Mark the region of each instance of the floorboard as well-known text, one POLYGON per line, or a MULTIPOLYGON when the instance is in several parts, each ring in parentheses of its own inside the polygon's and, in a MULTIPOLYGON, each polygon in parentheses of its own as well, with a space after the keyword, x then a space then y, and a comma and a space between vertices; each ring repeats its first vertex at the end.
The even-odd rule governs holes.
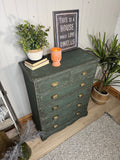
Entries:
POLYGON ((120 100, 119 100, 112 96, 110 96, 110 98, 108 102, 106 104, 102 105, 97 105, 90 99, 88 107, 88 115, 85 117, 81 118, 71 125, 67 127, 61 131, 54 134, 50 136, 47 140, 43 141, 40 140, 40 138, 38 138, 33 141, 28 142, 28 143, 32 149, 32 155, 30 159, 31 160, 38 160, 46 154, 55 148, 60 144, 62 143, 69 138, 81 130, 94 121, 101 117, 104 113, 104 112, 108 112, 109 114, 113 116, 114 120, 118 122, 120 125, 120 100))

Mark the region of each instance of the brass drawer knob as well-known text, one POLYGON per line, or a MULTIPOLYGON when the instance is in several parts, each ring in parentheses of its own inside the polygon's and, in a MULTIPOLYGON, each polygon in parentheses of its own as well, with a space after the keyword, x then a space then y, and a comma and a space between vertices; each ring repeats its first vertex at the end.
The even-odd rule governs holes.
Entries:
POLYGON ((86 75, 88 72, 89 71, 86 71, 82 72, 82 75, 86 75))
POLYGON ((52 96, 52 99, 57 99, 58 98, 58 94, 56 94, 52 96))
POLYGON ((55 120, 59 118, 60 117, 57 115, 52 118, 55 120))
POLYGON ((58 105, 56 106, 55 106, 51 109, 54 110, 58 109, 58 105))
POLYGON ((80 115, 80 112, 77 112, 76 115, 80 115))
POLYGON ((58 124, 57 124, 52 127, 56 128, 58 127, 58 124))
POLYGON ((85 86, 85 83, 81 83, 80 85, 81 87, 85 86))
POLYGON ((57 82, 54 82, 50 85, 53 87, 59 86, 57 85, 60 84, 56 81, 57 82))
POLYGON ((83 95, 84 94, 79 94, 78 96, 80 99, 83 95))
POLYGON ((80 103, 76 105, 78 106, 76 107, 81 107, 82 104, 80 103))

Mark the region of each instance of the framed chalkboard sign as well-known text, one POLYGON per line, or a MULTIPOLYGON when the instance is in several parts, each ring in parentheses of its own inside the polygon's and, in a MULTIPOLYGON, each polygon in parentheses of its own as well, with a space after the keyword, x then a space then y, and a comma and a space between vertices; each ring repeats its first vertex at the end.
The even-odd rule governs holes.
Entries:
POLYGON ((78 39, 79 23, 79 10, 68 10, 66 11, 54 11, 53 14, 54 31, 54 43, 55 47, 59 47, 64 51, 70 50, 78 47, 78 39))

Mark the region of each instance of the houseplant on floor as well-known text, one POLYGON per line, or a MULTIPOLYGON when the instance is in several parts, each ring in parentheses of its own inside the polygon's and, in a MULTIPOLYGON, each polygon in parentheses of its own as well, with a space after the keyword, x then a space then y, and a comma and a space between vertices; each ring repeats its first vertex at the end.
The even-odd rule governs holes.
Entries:
POLYGON ((90 35, 91 39, 92 39, 93 45, 94 48, 89 48, 89 50, 90 50, 97 56, 99 60, 99 64, 101 68, 102 74, 100 79, 96 79, 98 82, 99 80, 99 85, 94 87, 93 87, 92 91, 91 96, 94 102, 95 102, 98 104, 103 104, 107 101, 109 97, 109 93, 106 90, 107 86, 111 85, 112 86, 119 85, 120 81, 115 79, 120 76, 120 43, 118 43, 117 35, 112 38, 112 40, 106 40, 106 34, 105 32, 102 40, 101 35, 100 32, 98 38, 97 38, 94 36, 90 35))
POLYGON ((22 47, 25 53, 27 53, 28 58, 34 61, 41 59, 43 54, 43 49, 44 47, 48 47, 49 44, 47 40, 49 28, 45 29, 45 26, 41 25, 38 25, 36 26, 32 24, 27 21, 23 21, 26 23, 22 24, 19 24, 17 27, 16 25, 17 31, 16 33, 20 36, 20 40, 18 42, 22 47))
POLYGON ((42 134, 42 132, 36 130, 35 127, 34 123, 32 121, 28 121, 24 133, 19 134, 18 138, 15 140, 13 141, 15 142, 11 141, 15 144, 13 145, 12 143, 12 145, 7 151, 5 154, 3 159, 1 160, 27 160, 30 158, 31 154, 31 151, 32 153, 30 146, 25 142, 32 140, 37 137, 40 137, 42 134))

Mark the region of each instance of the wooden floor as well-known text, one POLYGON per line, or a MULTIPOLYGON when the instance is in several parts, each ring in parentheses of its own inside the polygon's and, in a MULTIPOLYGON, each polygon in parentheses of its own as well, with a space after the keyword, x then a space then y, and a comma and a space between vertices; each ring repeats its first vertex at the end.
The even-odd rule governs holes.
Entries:
POLYGON ((81 118, 71 125, 67 127, 63 130, 54 134, 47 139, 48 140, 42 141, 41 142, 40 138, 35 139, 33 142, 28 142, 28 143, 32 149, 32 155, 30 159, 31 160, 38 160, 46 154, 55 148, 60 144, 69 138, 73 135, 78 132, 91 123, 101 117, 104 113, 104 112, 108 112, 109 114, 113 116, 114 120, 118 122, 120 125, 120 100, 119 100, 114 97, 112 95, 108 102, 104 105, 97 105, 94 103, 93 103, 91 99, 90 99, 88 107, 88 115, 85 117, 81 118))

